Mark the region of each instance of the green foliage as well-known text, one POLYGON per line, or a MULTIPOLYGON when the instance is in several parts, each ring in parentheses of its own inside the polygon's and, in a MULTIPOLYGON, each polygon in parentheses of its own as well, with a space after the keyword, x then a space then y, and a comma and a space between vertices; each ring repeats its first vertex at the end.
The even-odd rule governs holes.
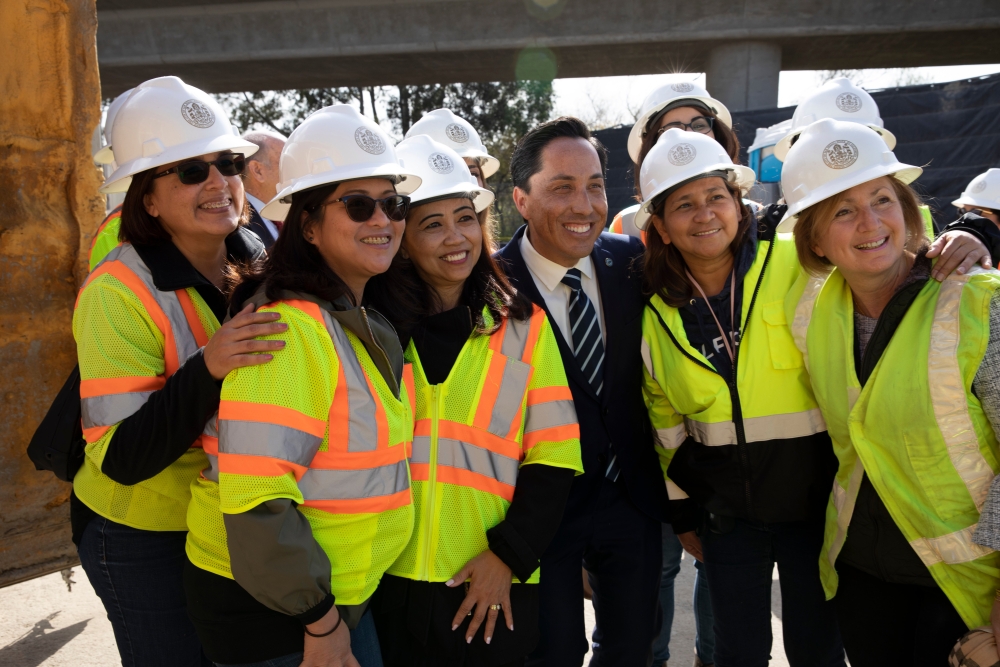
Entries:
POLYGON ((490 154, 500 159, 500 170, 488 181, 497 194, 495 214, 501 238, 508 238, 522 222, 510 197, 512 189, 509 173, 509 159, 517 139, 534 126, 551 118, 554 102, 552 84, 548 81, 518 81, 385 87, 308 89, 217 95, 239 132, 254 128, 266 128, 288 134, 310 114, 323 107, 339 103, 357 104, 361 112, 379 122, 378 109, 382 108, 397 137, 401 138, 412 125, 426 113, 437 108, 449 108, 477 128, 490 154))

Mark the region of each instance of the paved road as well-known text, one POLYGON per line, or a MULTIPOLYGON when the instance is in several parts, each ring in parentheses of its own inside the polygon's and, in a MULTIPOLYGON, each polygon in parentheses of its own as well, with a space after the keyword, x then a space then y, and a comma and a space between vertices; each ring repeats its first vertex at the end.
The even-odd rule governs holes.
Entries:
MULTIPOLYGON (((70 592, 59 573, 0 589, 0 664, 21 667, 116 667, 120 665, 111 628, 101 604, 81 569, 77 567, 73 571, 74 583, 70 592)), ((694 621, 690 603, 692 592, 694 570, 691 559, 686 555, 676 585, 676 610, 671 645, 672 657, 670 664, 675 667, 686 667, 691 664, 694 641, 694 621)), ((781 611, 776 574, 772 605, 772 624, 775 640, 771 665, 775 667, 788 667, 781 642, 781 611)), ((588 627, 593 627, 594 619, 591 603, 585 602, 588 627)))

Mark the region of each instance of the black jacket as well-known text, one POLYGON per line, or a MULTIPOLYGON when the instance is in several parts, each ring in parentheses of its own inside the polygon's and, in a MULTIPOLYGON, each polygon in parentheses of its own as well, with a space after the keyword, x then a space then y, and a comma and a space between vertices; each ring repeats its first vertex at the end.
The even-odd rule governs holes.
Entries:
POLYGON ((258 236, 263 245, 266 250, 270 250, 276 239, 265 224, 261 215, 252 204, 249 204, 251 215, 247 228, 258 236))
MULTIPOLYGON (((575 478, 566 511, 567 515, 593 512, 607 462, 609 446, 613 444, 621 469, 620 483, 625 484, 629 498, 640 511, 659 522, 667 518, 667 499, 664 481, 653 446, 652 433, 642 394, 641 319, 646 302, 641 289, 641 258, 645 248, 639 239, 604 233, 598 239, 591 254, 600 291, 606 329, 606 358, 603 365, 604 387, 599 398, 582 373, 570 347, 557 327, 553 326, 580 423, 582 455, 584 474, 575 478)), ((532 278, 520 251, 520 241, 527 227, 521 226, 497 257, 514 287, 547 312, 547 307, 532 278)))

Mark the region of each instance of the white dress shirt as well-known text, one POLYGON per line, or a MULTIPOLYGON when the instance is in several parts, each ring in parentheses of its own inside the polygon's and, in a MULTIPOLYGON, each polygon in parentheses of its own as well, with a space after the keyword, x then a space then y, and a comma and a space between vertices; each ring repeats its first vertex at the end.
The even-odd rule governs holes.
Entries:
MULTIPOLYGON (((250 203, 256 210, 260 214, 264 207, 265 203, 247 192, 244 193, 250 203)), ((274 239, 278 239, 278 230, 272 221, 261 215, 261 217, 265 226, 271 234, 274 239)))
MULTIPOLYGON (((544 257, 532 246, 526 230, 520 241, 519 247, 528 269, 538 290, 543 298, 549 311, 551 319, 572 350, 573 344, 572 333, 569 321, 569 301, 571 294, 571 289, 560 281, 569 269, 544 257)), ((580 269, 582 289, 591 301, 600 316, 599 321, 602 338, 606 341, 604 317, 599 288, 591 256, 588 255, 578 261, 574 268, 580 269)))

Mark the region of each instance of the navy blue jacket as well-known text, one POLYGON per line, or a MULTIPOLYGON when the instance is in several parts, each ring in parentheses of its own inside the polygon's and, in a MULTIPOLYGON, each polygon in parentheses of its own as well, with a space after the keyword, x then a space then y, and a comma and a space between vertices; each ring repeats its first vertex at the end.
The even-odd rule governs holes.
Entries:
MULTIPOLYGON (((654 448, 651 428, 642 394, 641 319, 646 300, 641 290, 641 257, 645 248, 638 239, 604 232, 598 239, 591 254, 600 291, 605 323, 606 357, 603 367, 604 385, 600 398, 596 395, 580 369, 571 349, 556 326, 552 326, 561 353, 580 424, 582 456, 585 473, 575 479, 566 514, 593 511, 608 460, 609 444, 613 443, 621 468, 619 483, 624 483, 631 501, 646 515, 660 521, 666 521, 668 503, 664 480, 654 448)), ((515 288, 548 313, 548 309, 531 276, 520 251, 520 241, 527 228, 523 225, 497 256, 503 269, 515 288)))

